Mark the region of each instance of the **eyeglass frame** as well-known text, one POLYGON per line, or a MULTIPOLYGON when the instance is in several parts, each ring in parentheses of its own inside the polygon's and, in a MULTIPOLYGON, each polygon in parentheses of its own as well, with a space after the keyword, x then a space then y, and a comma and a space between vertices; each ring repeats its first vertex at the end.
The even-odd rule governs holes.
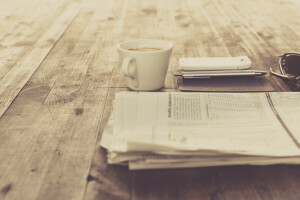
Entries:
POLYGON ((278 57, 280 57, 279 63, 279 67, 281 74, 277 73, 272 70, 272 68, 270 68, 270 70, 271 74, 277 76, 277 77, 292 81, 298 81, 300 80, 300 76, 297 76, 290 74, 285 73, 284 69, 283 68, 283 63, 285 55, 289 54, 292 55, 300 55, 300 53, 286 53, 284 54, 278 57))
POLYGON ((286 81, 287 85, 294 91, 300 91, 300 76, 296 76, 292 74, 288 74, 285 72, 290 70, 285 70, 284 62, 285 62, 287 54, 288 55, 300 55, 300 53, 286 53, 280 56, 279 65, 280 70, 282 74, 279 74, 273 71, 271 67, 270 69, 271 75, 274 75, 286 81))

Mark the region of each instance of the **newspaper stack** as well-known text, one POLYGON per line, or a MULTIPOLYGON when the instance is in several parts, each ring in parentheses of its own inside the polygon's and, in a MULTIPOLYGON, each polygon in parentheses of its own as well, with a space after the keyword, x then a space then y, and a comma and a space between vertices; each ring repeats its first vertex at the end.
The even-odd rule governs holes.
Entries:
POLYGON ((246 164, 257 165, 282 164, 300 164, 300 103, 300 93, 293 93, 289 92, 283 93, 148 93, 122 92, 116 94, 111 115, 102 136, 101 146, 107 149, 107 155, 108 163, 113 164, 128 165, 131 170, 142 169, 177 168, 246 164))

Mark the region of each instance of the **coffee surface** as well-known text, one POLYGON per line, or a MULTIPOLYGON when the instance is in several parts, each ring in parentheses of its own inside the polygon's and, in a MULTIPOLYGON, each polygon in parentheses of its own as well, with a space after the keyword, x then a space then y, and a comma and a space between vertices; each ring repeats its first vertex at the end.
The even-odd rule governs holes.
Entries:
POLYGON ((127 50, 134 51, 152 51, 163 50, 159 48, 145 47, 143 48, 132 48, 127 50))

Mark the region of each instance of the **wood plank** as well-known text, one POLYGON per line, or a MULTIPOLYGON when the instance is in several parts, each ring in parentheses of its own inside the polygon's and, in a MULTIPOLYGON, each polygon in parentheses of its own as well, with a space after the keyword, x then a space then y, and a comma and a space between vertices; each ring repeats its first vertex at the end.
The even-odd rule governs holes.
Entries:
POLYGON ((178 170, 142 170, 140 171, 135 171, 131 172, 132 176, 132 195, 131 199, 147 199, 151 200, 160 199, 178 199, 177 196, 178 193, 177 182, 176 182, 178 170))
POLYGON ((53 24, 54 20, 65 10, 69 2, 55 1, 45 2, 47 1, 42 2, 34 0, 23 2, 21 6, 18 1, 5 1, 0 2, 2 6, 0 8, 0 30, 1 28, 0 37, 0 80, 4 77, 7 72, 19 61, 25 57, 33 48, 33 46, 38 38, 39 38, 49 29, 49 25, 53 24))
POLYGON ((50 27, 40 38, 36 38, 37 41, 33 44, 33 49, 22 59, 17 62, 10 70, 0 81, 0 118, 6 110, 17 95, 35 71, 54 45, 55 43, 61 36, 67 27, 71 22, 78 12, 80 7, 79 7, 78 3, 71 3, 57 19, 53 23, 50 27))
POLYGON ((213 167, 197 169, 184 169, 179 173, 178 180, 180 184, 178 199, 198 199, 199 195, 203 199, 259 199, 275 199, 297 199, 299 195, 296 185, 299 181, 299 166, 276 165, 272 166, 241 166, 219 167, 213 167), (194 177, 188 180, 186 177, 194 177))
POLYGON ((10 186, 10 191, 6 194, 6 198, 51 199, 81 199, 84 191, 96 140, 103 108, 107 93, 107 88, 103 88, 100 79, 105 75, 95 61, 97 56, 105 50, 98 47, 104 43, 102 39, 108 36, 107 32, 98 32, 104 27, 102 22, 106 12, 102 12, 105 8, 96 13, 97 7, 85 5, 79 17, 75 20, 43 62, 18 97, 0 121, 1 129, 1 152, 7 152, 7 157, 1 157, 1 189, 10 186), (26 123, 17 124, 24 119, 26 123), (57 76, 51 77, 54 73, 57 76), (12 174, 4 173, 8 171, 12 174))
POLYGON ((36 72, 27 83, 12 104, 0 121, 1 126, 0 127, 0 141, 8 140, 12 135, 8 134, 19 129, 21 130, 28 128, 28 124, 32 124, 51 90, 56 81, 64 71, 65 62, 68 65, 73 65, 75 62, 67 58, 72 56, 72 52, 86 27, 86 21, 90 20, 92 13, 86 12, 81 12, 69 28, 65 32, 63 37, 64 39, 57 42, 55 46, 59 46, 59 50, 53 49, 48 55, 51 59, 45 59, 41 67, 36 70, 36 72))

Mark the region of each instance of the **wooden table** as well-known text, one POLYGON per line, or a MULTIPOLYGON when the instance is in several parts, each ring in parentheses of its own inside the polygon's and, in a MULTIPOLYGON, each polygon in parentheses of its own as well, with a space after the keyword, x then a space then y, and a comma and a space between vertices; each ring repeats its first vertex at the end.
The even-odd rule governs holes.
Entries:
MULTIPOLYGON (((102 132, 112 108, 112 101, 116 92, 127 90, 125 81, 121 71, 116 46, 120 41, 139 38, 152 38, 173 41, 174 47, 167 76, 165 90, 176 91, 178 86, 172 74, 179 69, 178 62, 181 57, 212 56, 231 56, 248 55, 253 62, 254 68, 267 70, 271 67, 278 69, 278 55, 287 52, 300 52, 300 3, 296 0, 184 0, 64 0, 26 0, 0 0, 0 171, 0 199, 121 199, 296 199, 300 199, 300 166, 277 165, 273 166, 237 166, 163 170, 128 171, 127 167, 107 165, 105 150, 99 147, 102 132)), ((280 80, 268 75, 267 78, 277 91, 289 91, 288 87, 280 80)))

